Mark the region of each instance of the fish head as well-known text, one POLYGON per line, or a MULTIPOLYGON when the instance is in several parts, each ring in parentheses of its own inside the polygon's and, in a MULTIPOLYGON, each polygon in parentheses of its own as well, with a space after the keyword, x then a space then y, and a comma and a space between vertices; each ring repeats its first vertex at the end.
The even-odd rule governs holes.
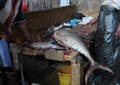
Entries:
POLYGON ((67 39, 66 31, 62 30, 61 30, 54 32, 54 35, 53 35, 55 39, 59 44, 64 45, 64 41, 65 43, 67 39))

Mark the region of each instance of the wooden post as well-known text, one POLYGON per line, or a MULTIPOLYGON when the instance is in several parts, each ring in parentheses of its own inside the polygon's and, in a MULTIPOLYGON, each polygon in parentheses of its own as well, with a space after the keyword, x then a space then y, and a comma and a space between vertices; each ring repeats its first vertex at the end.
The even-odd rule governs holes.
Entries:
POLYGON ((82 77, 83 77, 81 73, 81 70, 84 69, 80 67, 83 67, 81 65, 83 62, 81 56, 77 55, 72 59, 74 60, 71 60, 71 85, 81 85, 82 81, 82 77))
POLYGON ((18 54, 22 51, 22 48, 19 46, 13 43, 9 43, 11 44, 8 46, 10 46, 10 50, 12 53, 13 58, 13 62, 15 69, 15 70, 19 70, 20 69, 19 64, 18 54))

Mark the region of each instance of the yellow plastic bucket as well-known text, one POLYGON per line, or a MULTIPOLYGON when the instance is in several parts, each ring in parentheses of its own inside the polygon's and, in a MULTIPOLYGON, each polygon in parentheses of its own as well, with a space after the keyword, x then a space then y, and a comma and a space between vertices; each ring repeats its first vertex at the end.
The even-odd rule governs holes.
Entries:
POLYGON ((71 67, 69 66, 61 66, 58 70, 59 82, 60 84, 58 85, 70 85, 71 75, 71 67))

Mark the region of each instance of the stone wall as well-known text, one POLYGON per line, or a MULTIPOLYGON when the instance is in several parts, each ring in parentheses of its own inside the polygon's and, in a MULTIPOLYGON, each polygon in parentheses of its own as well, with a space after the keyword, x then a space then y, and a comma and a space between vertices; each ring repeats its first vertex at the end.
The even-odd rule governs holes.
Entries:
POLYGON ((73 4, 77 5, 78 9, 78 11, 84 13, 82 14, 89 15, 96 16, 99 11, 101 4, 103 0, 71 0, 72 4, 73 4))

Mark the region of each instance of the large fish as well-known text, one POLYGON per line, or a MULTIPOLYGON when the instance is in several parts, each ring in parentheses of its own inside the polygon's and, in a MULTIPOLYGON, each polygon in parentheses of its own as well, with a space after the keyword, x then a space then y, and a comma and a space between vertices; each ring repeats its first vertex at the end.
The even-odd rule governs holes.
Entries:
POLYGON ((37 49, 63 49, 63 48, 53 44, 49 44, 46 42, 35 42, 29 45, 32 46, 30 47, 37 49))
POLYGON ((89 68, 85 76, 85 81, 86 85, 87 85, 87 81, 91 73, 94 69, 102 69, 112 73, 114 72, 109 68, 105 66, 101 65, 94 61, 94 60, 91 56, 91 55, 88 50, 86 46, 80 37, 80 36, 73 32, 68 30, 61 29, 57 31, 56 31, 53 36, 54 36, 54 37, 56 41, 64 46, 66 46, 79 52, 85 56, 88 60, 90 64, 90 70, 89 68))

